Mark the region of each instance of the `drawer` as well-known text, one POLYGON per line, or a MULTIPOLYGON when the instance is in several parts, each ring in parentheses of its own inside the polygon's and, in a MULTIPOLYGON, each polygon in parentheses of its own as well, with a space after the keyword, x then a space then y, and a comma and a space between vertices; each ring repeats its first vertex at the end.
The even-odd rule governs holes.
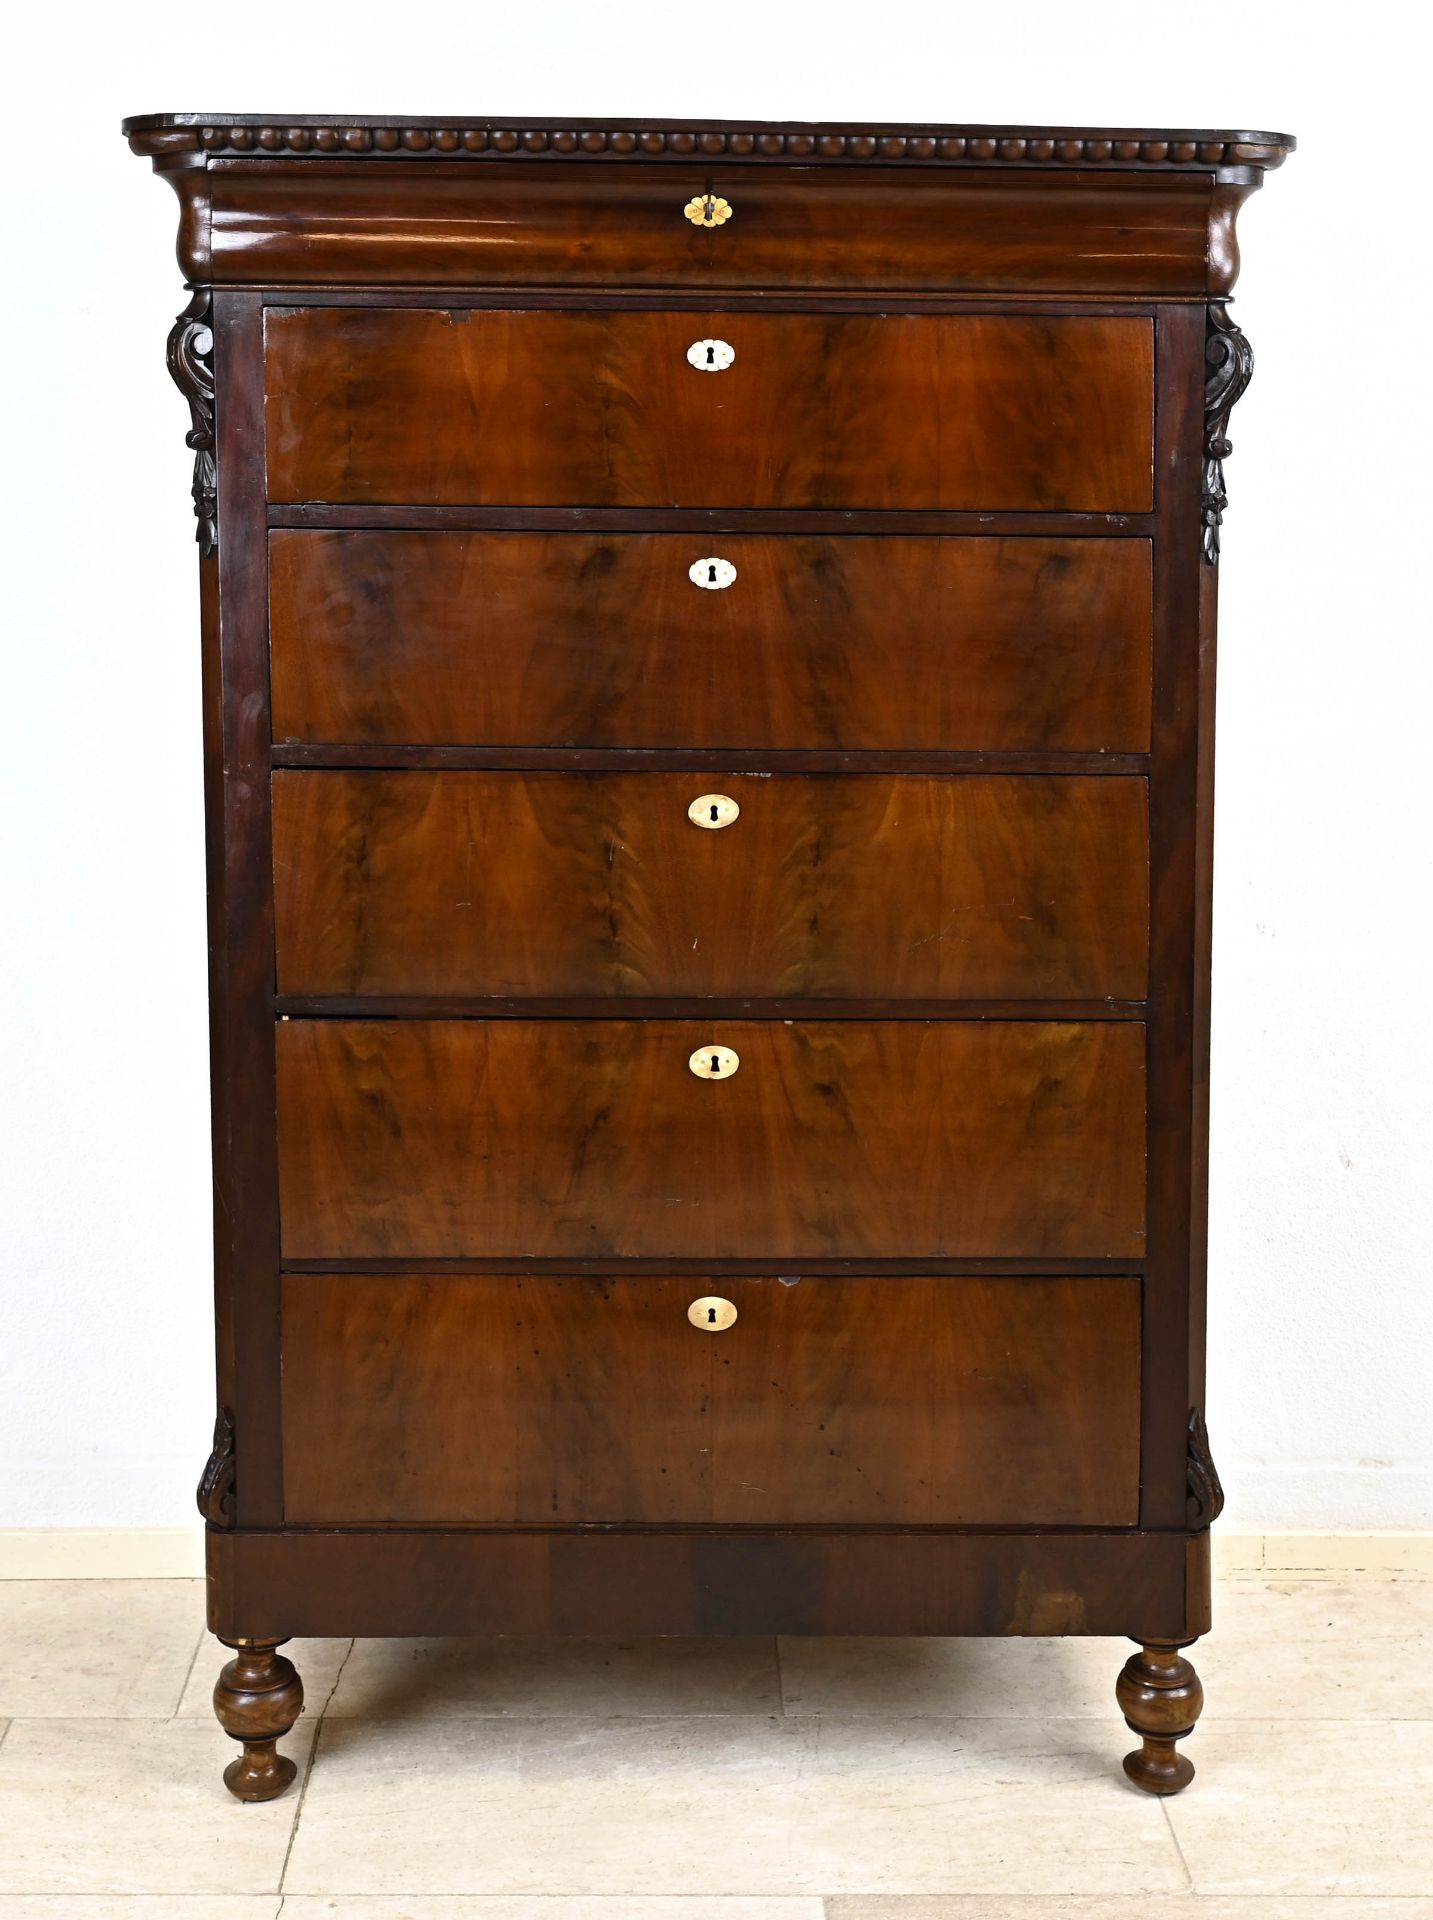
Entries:
POLYGON ((500 771, 279 771, 272 784, 278 989, 287 994, 809 997, 1142 998, 1149 928, 1146 781, 1131 777, 504 773, 500 771))
POLYGON ((1146 317, 1024 317, 1000 315, 825 315, 800 313, 318 308, 268 309, 265 324, 267 463, 272 500, 301 502, 724 508, 1010 509, 1145 512, 1152 506, 1153 325, 1146 317), (715 373, 689 364, 689 348, 714 336, 735 350, 732 364, 715 373))
POLYGON ((477 1524, 648 1523, 1130 1526, 1139 1517, 1140 1283, 1136 1278, 555 1278, 333 1274, 288 1276, 283 1285, 283 1445, 286 1521, 304 1524, 477 1524), (692 1326, 688 1306, 710 1292, 736 1306, 736 1323, 714 1335, 692 1326))
POLYGON ((273 728, 278 740, 345 743, 971 750, 1145 751, 1149 745, 1152 625, 1151 546, 1144 538, 1005 538, 336 531, 280 530, 270 537, 270 607, 273 728), (736 579, 715 591, 693 585, 689 569, 705 558, 727 559, 736 579))
POLYGON ((475 167, 447 158, 432 168, 408 156, 329 172, 304 161, 291 171, 275 164, 210 172, 212 269, 216 281, 276 286, 473 287, 726 290, 824 289, 1125 294, 1206 294, 1210 176, 1110 171, 957 171, 843 165, 838 169, 612 164, 508 165, 487 157, 475 167), (710 191, 733 211, 716 227, 697 226, 684 215, 687 204, 710 191))
POLYGON ((289 1021, 277 1026, 282 1245, 288 1258, 593 1257, 1139 1256, 1144 1247, 1145 1034, 1132 1022, 451 1020, 289 1021), (740 1062, 731 1078, 705 1079, 691 1068, 728 1048, 740 1062))

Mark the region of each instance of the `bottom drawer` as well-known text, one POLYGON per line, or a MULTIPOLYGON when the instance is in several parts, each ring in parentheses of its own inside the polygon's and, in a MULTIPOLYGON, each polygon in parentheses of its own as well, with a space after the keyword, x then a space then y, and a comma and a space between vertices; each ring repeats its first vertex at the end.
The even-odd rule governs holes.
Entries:
POLYGON ((1133 1525, 1138 1521, 1141 1282, 1136 1278, 890 1277, 750 1278, 288 1275, 283 1290, 283 1430, 287 1523, 529 1524, 586 1523, 1133 1525), (709 1293, 736 1307, 735 1323, 715 1334, 692 1324, 688 1308, 709 1293))

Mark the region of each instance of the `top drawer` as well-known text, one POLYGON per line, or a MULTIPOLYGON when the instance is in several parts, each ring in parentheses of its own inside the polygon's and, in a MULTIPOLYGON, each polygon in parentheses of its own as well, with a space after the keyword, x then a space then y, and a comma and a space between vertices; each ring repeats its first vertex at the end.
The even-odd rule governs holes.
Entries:
POLYGON ((433 165, 409 157, 352 164, 264 159, 211 170, 210 272, 216 282, 298 288, 313 286, 819 290, 1137 295, 1204 294, 1207 282, 1211 175, 1049 170, 959 171, 849 167, 814 169, 508 163, 447 158, 433 165), (731 217, 712 227, 693 224, 683 208, 709 193, 727 202, 731 217))
POLYGON ((1148 318, 987 315, 823 315, 803 313, 274 308, 266 316, 266 424, 270 499, 276 501, 432 505, 1145 512, 1153 505, 1153 326, 1148 318), (688 350, 712 338, 732 351, 712 354, 688 350))

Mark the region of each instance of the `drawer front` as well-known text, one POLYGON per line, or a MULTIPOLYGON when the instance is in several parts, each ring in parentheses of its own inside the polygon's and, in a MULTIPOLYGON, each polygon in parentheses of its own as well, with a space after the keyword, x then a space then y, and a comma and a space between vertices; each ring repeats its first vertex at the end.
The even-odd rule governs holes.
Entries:
POLYGON ((1148 934, 1147 785, 1138 777, 545 774, 411 771, 282 771, 273 778, 278 989, 291 994, 808 997, 1143 998, 1148 934))
POLYGON ((1025 173, 960 174, 854 167, 814 174, 803 169, 562 164, 560 176, 531 164, 423 167, 410 157, 393 165, 368 160, 356 173, 273 169, 212 172, 212 255, 216 280, 286 287, 321 285, 700 289, 879 289, 1125 293, 1206 292, 1210 189, 1209 176, 1025 173), (710 192, 733 210, 718 227, 702 227, 685 217, 685 206, 710 192))
POLYGON ((1145 1028, 1131 1022, 748 1022, 722 1021, 283 1021, 277 1029, 282 1240, 289 1258, 444 1257, 1137 1257, 1144 1250, 1145 1028), (704 1078, 690 1068, 729 1048, 740 1063, 731 1078, 704 1078))
POLYGON ((301 1524, 479 1524, 646 1523, 1128 1526, 1139 1517, 1140 1283, 1136 1278, 742 1278, 443 1276, 289 1275, 283 1289, 285 1519, 301 1524), (709 1292, 736 1306, 736 1323, 714 1335, 690 1324, 688 1305, 709 1292))
POLYGON ((268 478, 273 501, 423 504, 1145 511, 1152 505, 1153 327, 1147 318, 770 314, 741 312, 586 312, 271 308, 265 319, 268 478), (693 368, 688 348, 716 336, 736 352, 724 372, 693 368))
POLYGON ((272 702, 276 739, 343 743, 972 750, 1144 751, 1149 745, 1152 614, 1151 547, 1144 539, 572 534, 281 530, 270 538, 272 702), (693 563, 723 557, 737 570, 729 587, 714 592, 692 584, 693 563))

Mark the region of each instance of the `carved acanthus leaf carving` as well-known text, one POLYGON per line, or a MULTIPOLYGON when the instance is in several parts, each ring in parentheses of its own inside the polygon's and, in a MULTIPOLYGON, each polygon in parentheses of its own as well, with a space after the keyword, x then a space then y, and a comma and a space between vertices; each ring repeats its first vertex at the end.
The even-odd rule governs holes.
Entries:
POLYGON ((1187 1518, 1190 1529, 1203 1532, 1219 1517, 1224 1505, 1224 1493, 1211 1455, 1206 1425, 1201 1409, 1190 1408, 1187 1431, 1187 1518))
POLYGON ((195 453, 192 490, 197 526, 196 536, 202 556, 212 554, 217 546, 217 470, 215 454, 215 386, 213 365, 212 296, 208 290, 200 289, 176 321, 168 338, 167 361, 170 374, 189 403, 192 425, 185 442, 195 453))
POLYGON ((1206 344, 1206 372, 1204 406, 1204 463, 1202 497, 1203 547, 1205 562, 1217 565, 1220 549, 1220 529, 1227 502, 1223 465, 1233 448, 1226 435, 1232 410, 1247 387, 1253 372, 1253 354, 1248 340, 1229 315, 1227 308, 1221 301, 1209 305, 1206 344))
POLYGON ((209 1524, 218 1527, 232 1527, 235 1523, 236 1458, 234 1420, 229 1408, 220 1408, 216 1418, 212 1449, 197 1488, 196 1499, 200 1513, 209 1524))

